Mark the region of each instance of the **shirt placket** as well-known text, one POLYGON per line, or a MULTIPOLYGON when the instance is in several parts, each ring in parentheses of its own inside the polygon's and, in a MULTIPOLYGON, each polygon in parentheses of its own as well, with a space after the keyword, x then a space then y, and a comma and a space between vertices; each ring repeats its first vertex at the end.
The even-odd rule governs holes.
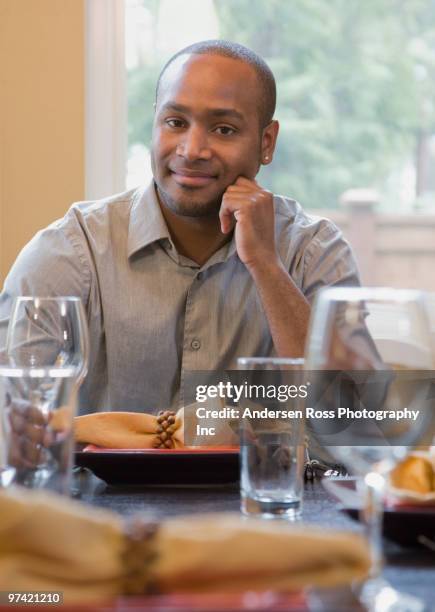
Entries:
POLYGON ((186 300, 184 318, 183 349, 181 359, 179 405, 184 406, 186 402, 186 396, 187 372, 201 371, 205 369, 203 364, 207 362, 206 356, 212 348, 210 344, 210 338, 207 334, 207 321, 210 314, 210 304, 206 296, 200 296, 210 268, 223 263, 229 256, 230 245, 226 245, 217 252, 201 267, 192 265, 192 261, 180 255, 178 263, 184 267, 188 267, 192 270, 193 278, 187 293, 186 300))
POLYGON ((185 406, 185 394, 186 372, 198 370, 198 364, 201 359, 201 352, 205 350, 206 346, 205 330, 200 322, 203 318, 201 315, 201 301, 198 294, 199 292, 204 273, 196 269, 194 277, 187 292, 185 309, 183 343, 183 349, 181 362, 180 385, 180 405, 185 406))

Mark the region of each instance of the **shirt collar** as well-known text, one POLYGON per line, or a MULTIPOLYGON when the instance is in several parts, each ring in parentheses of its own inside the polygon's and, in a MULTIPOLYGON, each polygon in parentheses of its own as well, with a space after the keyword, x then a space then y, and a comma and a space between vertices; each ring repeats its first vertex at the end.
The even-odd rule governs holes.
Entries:
MULTIPOLYGON (((130 213, 128 236, 128 256, 130 258, 135 253, 156 241, 164 239, 171 241, 170 234, 161 211, 156 192, 153 180, 147 187, 137 190, 134 196, 130 213)), ((205 263, 204 268, 214 264, 223 262, 236 253, 236 247, 234 233, 230 241, 226 244, 205 263)))
POLYGON ((138 189, 135 194, 132 204, 130 214, 128 234, 128 257, 131 257, 136 252, 152 243, 165 238, 170 240, 170 234, 162 214, 155 190, 154 181, 151 181, 150 185, 143 189, 138 189))

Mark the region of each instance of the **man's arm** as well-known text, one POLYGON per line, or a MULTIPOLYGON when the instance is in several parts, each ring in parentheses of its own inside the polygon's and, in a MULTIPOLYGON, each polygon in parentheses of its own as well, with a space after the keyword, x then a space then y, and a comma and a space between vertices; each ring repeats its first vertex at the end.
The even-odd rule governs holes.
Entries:
POLYGON ((249 270, 255 283, 267 317, 276 352, 280 357, 298 357, 303 356, 310 314, 310 300, 314 298, 314 293, 323 286, 341 283, 352 285, 358 284, 356 266, 348 246, 339 234, 338 229, 334 232, 330 227, 323 229, 325 236, 317 236, 307 248, 304 274, 303 293, 298 288, 280 260, 275 239, 275 219, 273 194, 263 189, 254 181, 239 177, 235 184, 228 188, 223 198, 220 214, 222 232, 229 233, 236 222, 235 237, 237 250, 239 257, 249 270))
POLYGON ((40 232, 26 245, 17 258, 6 279, 0 297, 0 348, 4 347, 7 328, 13 302, 16 297, 27 296, 53 297, 58 296, 76 296, 81 298, 85 308, 89 298, 91 278, 91 272, 85 252, 80 251, 78 222, 73 216, 69 216, 40 232))
POLYGON ((268 264, 266 261, 263 265, 249 269, 258 290, 268 322, 275 349, 279 357, 303 357, 310 313, 310 305, 302 293, 297 287, 280 261, 268 264))
MULTIPOLYGON (((89 269, 80 245, 78 223, 71 217, 68 221, 63 220, 38 233, 20 253, 6 279, 3 290, 0 294, 0 364, 3 360, 8 364, 8 357, 5 353, 7 330, 13 304, 15 298, 23 295, 30 296, 52 297, 69 295, 80 297, 86 307, 89 295, 90 279, 89 269), (77 234, 73 232, 77 223, 77 234)), ((33 468, 45 459, 46 448, 53 443, 55 433, 51 430, 49 416, 37 405, 33 405, 26 395, 21 397, 18 391, 15 396, 11 395, 3 407, 5 415, 4 423, 9 439, 7 457, 9 464, 19 468, 33 468)), ((50 330, 48 317, 45 321, 46 331, 50 330)))
POLYGON ((229 233, 236 220, 235 233, 236 246, 239 257, 249 270, 258 290, 268 321, 276 352, 283 357, 300 357, 303 353, 310 311, 310 306, 285 269, 280 260, 275 241, 275 222, 273 194, 263 189, 254 181, 239 177, 235 184, 228 188, 223 198, 220 214, 222 233, 229 233))

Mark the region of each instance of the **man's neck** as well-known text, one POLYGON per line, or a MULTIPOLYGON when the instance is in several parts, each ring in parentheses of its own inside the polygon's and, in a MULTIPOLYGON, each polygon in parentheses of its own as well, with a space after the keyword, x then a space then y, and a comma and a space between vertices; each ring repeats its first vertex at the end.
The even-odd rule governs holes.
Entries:
POLYGON ((220 229, 220 221, 218 216, 200 217, 189 217, 177 215, 161 203, 159 196, 158 198, 162 214, 164 218, 177 251, 184 256, 192 260, 201 266, 220 248, 231 239, 231 234, 227 235, 222 233, 220 229))

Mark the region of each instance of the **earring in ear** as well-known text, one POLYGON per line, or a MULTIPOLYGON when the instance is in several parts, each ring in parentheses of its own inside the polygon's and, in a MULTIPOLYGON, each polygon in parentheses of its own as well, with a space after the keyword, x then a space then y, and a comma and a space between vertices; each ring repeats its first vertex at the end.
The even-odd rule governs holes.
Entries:
POLYGON ((265 162, 269 161, 269 156, 267 155, 264 156, 264 160, 265 162))

